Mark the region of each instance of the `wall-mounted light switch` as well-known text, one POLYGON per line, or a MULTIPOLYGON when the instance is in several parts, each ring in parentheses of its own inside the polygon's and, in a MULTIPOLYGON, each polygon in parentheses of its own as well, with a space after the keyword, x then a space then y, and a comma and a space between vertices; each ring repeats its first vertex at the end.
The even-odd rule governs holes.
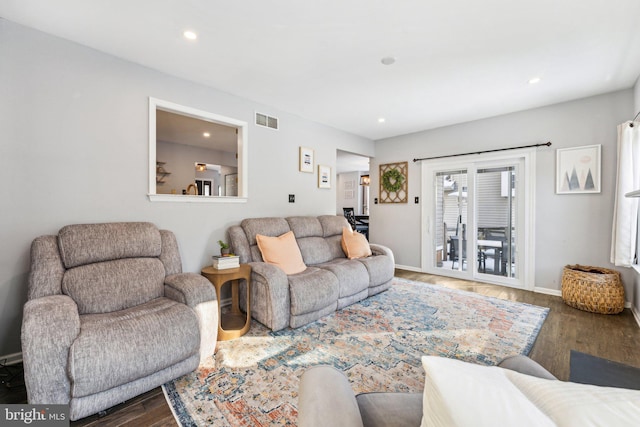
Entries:
POLYGON ((414 200, 415 204, 418 204, 419 202, 419 198, 417 195, 414 200))
POLYGON ((295 195, 293 194, 289 194, 288 199, 290 204, 291 203, 295 203, 295 195))

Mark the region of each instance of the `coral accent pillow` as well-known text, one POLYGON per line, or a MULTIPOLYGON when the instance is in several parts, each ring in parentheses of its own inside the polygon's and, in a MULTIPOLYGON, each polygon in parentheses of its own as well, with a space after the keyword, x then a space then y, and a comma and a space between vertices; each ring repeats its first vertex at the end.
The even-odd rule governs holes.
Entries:
POLYGON ((351 228, 343 227, 343 232, 341 242, 342 248, 347 258, 352 259, 368 257, 372 255, 372 252, 370 248, 369 243, 363 234, 353 231, 351 228))
POLYGON ((303 271, 307 268, 303 261, 302 256, 294 235, 292 231, 290 231, 278 237, 271 237, 258 234, 256 236, 257 244, 261 252, 264 261, 277 266, 281 268, 287 275, 299 273, 303 271))

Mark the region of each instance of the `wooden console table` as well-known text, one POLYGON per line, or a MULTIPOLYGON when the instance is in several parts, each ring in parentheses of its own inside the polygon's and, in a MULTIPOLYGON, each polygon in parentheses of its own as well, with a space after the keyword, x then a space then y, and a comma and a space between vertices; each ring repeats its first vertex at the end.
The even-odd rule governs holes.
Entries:
POLYGON ((250 310, 250 283, 251 267, 247 264, 242 264, 237 268, 219 270, 210 266, 202 269, 201 274, 209 280, 214 286, 218 300, 218 333, 217 340, 222 341, 234 339, 244 335, 250 328, 251 319, 250 310), (232 297, 231 312, 222 314, 221 307, 221 292, 223 285, 228 282, 232 282, 232 297), (240 279, 245 279, 247 288, 246 296, 247 294, 246 314, 241 312, 239 305, 239 283, 240 279))

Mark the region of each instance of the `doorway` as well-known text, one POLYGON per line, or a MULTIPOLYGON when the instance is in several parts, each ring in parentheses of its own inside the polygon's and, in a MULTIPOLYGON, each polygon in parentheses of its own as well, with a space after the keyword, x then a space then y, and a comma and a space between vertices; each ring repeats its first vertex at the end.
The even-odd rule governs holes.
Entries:
POLYGON ((342 215, 344 208, 353 208, 354 215, 368 218, 370 202, 369 201, 369 186, 370 182, 369 171, 369 157, 364 156, 340 150, 337 150, 336 159, 336 181, 337 185, 336 200, 336 214, 342 215))
POLYGON ((533 232, 534 162, 535 150, 523 150, 514 154, 486 156, 482 159, 425 161, 422 166, 423 170, 423 249, 422 269, 429 273, 503 285, 523 289, 533 289, 533 232))

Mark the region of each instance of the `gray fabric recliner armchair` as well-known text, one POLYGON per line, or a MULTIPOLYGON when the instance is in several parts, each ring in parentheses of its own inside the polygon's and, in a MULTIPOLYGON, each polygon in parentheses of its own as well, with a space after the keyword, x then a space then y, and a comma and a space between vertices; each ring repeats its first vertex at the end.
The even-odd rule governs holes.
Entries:
POLYGON ((40 236, 31 245, 31 266, 28 283, 28 300, 23 310, 22 347, 26 388, 29 404, 70 404, 70 420, 79 419, 106 409, 196 369, 202 360, 214 353, 217 335, 217 303, 215 291, 206 278, 194 273, 183 273, 175 235, 169 231, 159 230, 151 223, 108 223, 71 225, 62 228, 56 236, 40 236))

